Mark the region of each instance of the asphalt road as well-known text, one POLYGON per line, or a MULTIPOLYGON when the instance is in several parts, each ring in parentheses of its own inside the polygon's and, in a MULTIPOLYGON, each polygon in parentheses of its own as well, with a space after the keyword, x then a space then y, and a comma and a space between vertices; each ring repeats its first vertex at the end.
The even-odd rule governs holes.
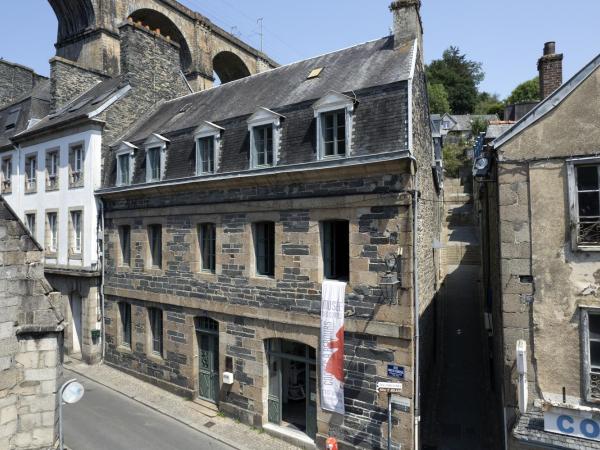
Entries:
POLYGON ((204 450, 228 450, 232 448, 151 409, 125 396, 85 378, 69 372, 65 368, 65 377, 76 378, 85 386, 85 395, 79 403, 64 406, 65 445, 72 450, 204 450))

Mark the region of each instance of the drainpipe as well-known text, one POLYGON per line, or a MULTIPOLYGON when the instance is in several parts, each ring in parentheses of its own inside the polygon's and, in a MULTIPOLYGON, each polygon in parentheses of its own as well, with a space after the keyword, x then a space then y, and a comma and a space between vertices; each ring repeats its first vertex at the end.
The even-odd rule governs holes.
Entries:
POLYGON ((99 261, 101 265, 101 278, 100 287, 101 309, 101 343, 102 347, 101 352, 101 363, 103 363, 105 358, 106 341, 105 338, 106 334, 105 327, 105 298, 104 291, 105 269, 105 255, 104 222, 104 204, 102 199, 99 199, 100 213, 100 227, 98 239, 101 240, 101 251, 99 257, 99 261))
MULTIPOLYGON (((413 364, 414 372, 413 374, 414 378, 414 449, 419 450, 420 440, 419 441, 420 423, 420 390, 419 361, 420 353, 419 349, 420 341, 420 329, 419 325, 420 313, 419 288, 418 275, 418 256, 417 252, 418 238, 418 204, 420 194, 418 188, 418 170, 415 166, 415 185, 413 191, 413 252, 412 257, 413 261, 413 306, 414 328, 414 360, 413 364)), ((413 161, 416 167, 416 160, 413 156, 413 161)))

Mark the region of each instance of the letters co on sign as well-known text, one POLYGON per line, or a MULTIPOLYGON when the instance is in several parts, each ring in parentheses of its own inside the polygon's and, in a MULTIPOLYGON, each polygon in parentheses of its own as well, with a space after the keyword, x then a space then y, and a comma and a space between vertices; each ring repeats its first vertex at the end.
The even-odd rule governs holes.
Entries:
POLYGON ((544 427, 545 431, 591 440, 600 441, 600 418, 578 411, 554 408, 548 411, 544 412, 544 427))

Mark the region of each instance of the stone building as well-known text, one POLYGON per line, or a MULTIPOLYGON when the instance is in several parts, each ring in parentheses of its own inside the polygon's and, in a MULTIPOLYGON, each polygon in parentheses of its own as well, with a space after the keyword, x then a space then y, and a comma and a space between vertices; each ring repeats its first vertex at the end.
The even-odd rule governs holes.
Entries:
POLYGON ((98 231, 101 206, 94 197, 94 190, 101 186, 103 176, 102 161, 109 144, 123 133, 127 127, 159 102, 190 93, 193 89, 211 86, 214 75, 224 82, 274 67, 275 62, 212 24, 200 15, 173 1, 118 2, 110 7, 107 3, 91 0, 78 2, 50 1, 59 21, 57 55, 50 60, 50 80, 21 65, 0 61, 0 191, 46 250, 46 273, 53 286, 62 293, 65 320, 65 348, 68 353, 91 363, 100 359, 102 346, 101 331, 101 235, 98 231))
POLYGON ((336 436, 344 448, 381 448, 387 443, 387 395, 376 391, 377 381, 398 381, 404 386, 393 415, 392 442, 405 448, 419 448, 420 385, 426 386, 435 325, 433 305, 437 284, 433 240, 439 237, 440 209, 434 175, 435 162, 427 103, 421 41, 420 1, 403 0, 392 3, 395 35, 289 65, 160 104, 112 146, 104 161, 105 185, 98 193, 105 206, 106 363, 281 437, 303 445, 322 444, 327 436, 336 436), (324 307, 334 303, 345 324, 333 345, 345 352, 336 378, 346 381, 337 406, 344 414, 325 410, 323 385, 331 360, 321 360, 329 345, 322 340, 324 307), (340 292, 344 305, 327 297, 325 286, 340 292))
POLYGON ((57 380, 61 373, 62 316, 60 312, 59 298, 44 278, 43 253, 41 248, 0 195, 0 419, 0 448, 8 450, 47 450, 55 448, 57 432, 56 402, 57 380))
POLYGON ((52 75, 49 83, 45 83, 44 95, 37 95, 37 88, 24 102, 11 104, 0 111, 0 131, 4 132, 5 145, 0 148, 0 159, 2 166, 2 193, 36 238, 44 246, 46 274, 51 284, 62 294, 63 312, 66 318, 65 348, 70 355, 82 358, 89 363, 97 362, 101 355, 101 242, 98 231, 101 208, 93 192, 102 185, 102 155, 108 150, 108 143, 116 139, 138 116, 161 100, 173 98, 191 92, 179 68, 179 45, 156 32, 130 21, 120 26, 122 75, 109 77, 88 70, 73 62, 56 57, 51 61, 52 75), (45 98, 38 112, 36 96, 45 98), (13 112, 17 114, 16 123, 9 127, 13 112))
POLYGON ((489 165, 481 174, 478 186, 482 223, 482 232, 485 291, 492 306, 493 323, 494 370, 496 389, 503 411, 508 448, 600 448, 599 367, 600 302, 598 286, 600 237, 598 222, 600 214, 598 145, 600 141, 600 55, 559 88, 556 81, 562 55, 553 55, 554 46, 547 43, 540 64, 540 79, 546 98, 528 114, 494 141, 493 150, 487 153, 489 165))

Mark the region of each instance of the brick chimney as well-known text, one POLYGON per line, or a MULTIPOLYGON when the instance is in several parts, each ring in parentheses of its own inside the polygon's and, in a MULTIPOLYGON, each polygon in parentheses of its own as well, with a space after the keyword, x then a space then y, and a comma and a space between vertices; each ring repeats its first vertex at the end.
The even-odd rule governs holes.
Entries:
POLYGON ((390 10, 393 14, 393 23, 394 45, 396 47, 403 45, 412 40, 419 39, 419 47, 422 52, 422 39, 423 31, 420 13, 421 0, 394 0, 390 6, 390 10))
POLYGON ((562 66, 563 54, 555 54, 556 46, 555 42, 547 42, 544 46, 544 54, 538 61, 540 91, 541 101, 546 98, 562 85, 562 66))

